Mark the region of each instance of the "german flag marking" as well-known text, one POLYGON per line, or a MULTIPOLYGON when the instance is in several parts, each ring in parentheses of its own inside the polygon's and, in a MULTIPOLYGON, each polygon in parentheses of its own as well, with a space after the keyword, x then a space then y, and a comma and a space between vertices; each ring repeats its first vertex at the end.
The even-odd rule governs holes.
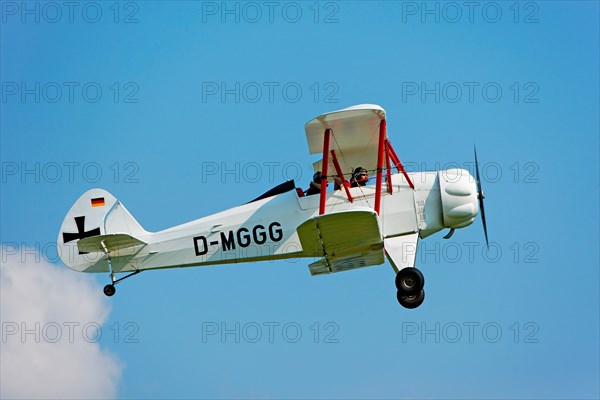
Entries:
POLYGON ((91 199, 91 206, 94 207, 98 207, 103 206, 105 205, 105 201, 104 197, 100 197, 102 198, 95 198, 91 199))

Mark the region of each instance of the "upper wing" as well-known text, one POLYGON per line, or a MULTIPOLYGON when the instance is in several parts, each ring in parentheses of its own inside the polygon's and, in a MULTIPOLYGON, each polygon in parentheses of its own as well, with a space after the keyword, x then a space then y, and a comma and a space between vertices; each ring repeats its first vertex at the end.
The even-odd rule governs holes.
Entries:
POLYGON ((384 262, 383 241, 379 225, 377 213, 367 207, 352 210, 321 215, 310 219, 299 226, 297 230, 303 251, 307 256, 322 257, 322 259, 310 265, 311 274, 332 273, 367 266, 380 264, 384 262))
MULTIPOLYGON (((332 128, 332 135, 329 149, 335 150, 339 163, 344 174, 350 173, 357 167, 362 167, 373 172, 377 167, 377 153, 379 126, 382 120, 385 120, 385 110, 377 105, 365 104, 351 107, 321 115, 305 124, 306 135, 310 154, 322 154, 324 131, 332 128)), ((322 171, 321 160, 314 164, 314 171, 322 171)), ((335 171, 331 157, 329 171, 335 171)))

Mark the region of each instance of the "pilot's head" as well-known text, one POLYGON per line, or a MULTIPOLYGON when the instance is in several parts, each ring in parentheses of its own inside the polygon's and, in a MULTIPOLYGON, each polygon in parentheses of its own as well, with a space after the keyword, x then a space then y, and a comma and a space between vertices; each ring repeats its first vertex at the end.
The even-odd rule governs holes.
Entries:
POLYGON ((356 185, 363 186, 365 186, 369 179, 368 176, 368 171, 362 167, 357 167, 354 171, 352 179, 352 183, 356 182, 356 185))
POLYGON ((321 183, 321 173, 322 172, 318 171, 314 173, 313 178, 313 182, 316 183, 321 183))

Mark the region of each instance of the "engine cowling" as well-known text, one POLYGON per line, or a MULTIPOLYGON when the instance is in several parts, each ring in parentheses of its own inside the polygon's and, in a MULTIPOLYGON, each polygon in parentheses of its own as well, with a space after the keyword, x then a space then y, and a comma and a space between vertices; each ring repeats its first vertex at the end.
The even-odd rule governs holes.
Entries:
POLYGON ((467 170, 461 169, 447 169, 449 170, 438 171, 444 226, 447 228, 462 228, 472 224, 479 211, 476 182, 473 176, 467 170))

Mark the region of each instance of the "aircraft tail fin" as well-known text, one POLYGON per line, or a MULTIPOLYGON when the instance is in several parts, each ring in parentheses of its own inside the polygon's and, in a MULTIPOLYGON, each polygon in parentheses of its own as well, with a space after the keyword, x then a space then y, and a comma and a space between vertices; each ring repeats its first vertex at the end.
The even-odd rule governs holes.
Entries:
POLYGON ((131 252, 133 247, 145 244, 145 238, 149 235, 123 205, 120 201, 107 191, 100 189, 91 189, 84 193, 73 205, 63 221, 57 240, 59 256, 65 265, 72 269, 83 272, 109 272, 103 251, 94 251, 93 246, 78 246, 80 240, 85 239, 82 243, 89 242, 89 238, 104 235, 109 235, 119 237, 127 236, 131 238, 129 246, 119 245, 119 249, 131 252))

